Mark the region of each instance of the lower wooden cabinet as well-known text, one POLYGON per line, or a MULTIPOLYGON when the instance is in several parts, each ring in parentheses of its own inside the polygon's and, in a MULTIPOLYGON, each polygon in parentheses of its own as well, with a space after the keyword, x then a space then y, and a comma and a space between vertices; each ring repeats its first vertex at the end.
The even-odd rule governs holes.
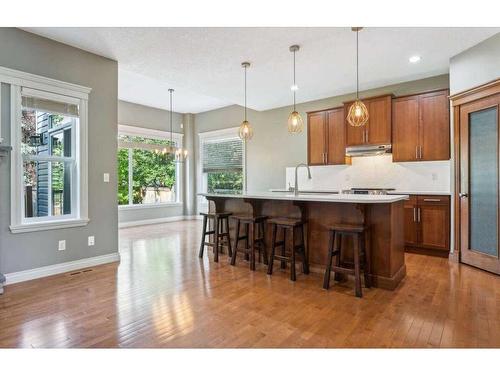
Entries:
POLYGON ((438 255, 447 256, 450 248, 450 196, 421 195, 412 195, 405 203, 405 223, 405 245, 407 250, 414 251, 420 251, 438 255))

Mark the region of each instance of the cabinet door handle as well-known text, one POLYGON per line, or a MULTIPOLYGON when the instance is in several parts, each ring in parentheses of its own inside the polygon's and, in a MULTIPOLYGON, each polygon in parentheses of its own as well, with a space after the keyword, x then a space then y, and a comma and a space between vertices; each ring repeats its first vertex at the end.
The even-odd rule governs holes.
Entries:
POLYGON ((428 202, 439 202, 442 200, 435 198, 424 198, 423 201, 428 202))
POLYGON ((414 207, 413 210, 413 221, 416 222, 416 207, 414 207))
POLYGON ((365 137, 366 140, 365 141, 367 144, 369 140, 367 139, 369 138, 368 133, 368 129, 366 129, 365 132, 366 136, 365 137))
POLYGON ((422 221, 421 220, 421 211, 420 206, 417 210, 418 222, 422 221))
POLYGON ((419 149, 419 158, 422 159, 422 147, 420 144, 419 149))
POLYGON ((324 161, 325 159, 324 163, 327 164, 328 164, 328 154, 326 151, 324 155, 324 161))
POLYGON ((415 158, 418 159, 418 146, 416 146, 415 149, 415 158))

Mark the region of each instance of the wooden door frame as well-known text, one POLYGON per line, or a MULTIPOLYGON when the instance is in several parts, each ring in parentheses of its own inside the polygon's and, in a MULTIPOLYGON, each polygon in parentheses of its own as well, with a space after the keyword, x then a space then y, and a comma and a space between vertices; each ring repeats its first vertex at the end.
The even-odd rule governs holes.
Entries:
POLYGON ((451 105, 453 116, 453 147, 454 153, 453 157, 454 161, 454 195, 453 199, 454 211, 454 221, 453 225, 454 231, 454 240, 453 253, 450 253, 450 259, 457 262, 461 262, 461 229, 460 200, 459 193, 461 189, 461 165, 460 161, 461 157, 460 146, 460 106, 466 104, 492 96, 500 93, 500 78, 484 84, 455 94, 450 96, 451 105))

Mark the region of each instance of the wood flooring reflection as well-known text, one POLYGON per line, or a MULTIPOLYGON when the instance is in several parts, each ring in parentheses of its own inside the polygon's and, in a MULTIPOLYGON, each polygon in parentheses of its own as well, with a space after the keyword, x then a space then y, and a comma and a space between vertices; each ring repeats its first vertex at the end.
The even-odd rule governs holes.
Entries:
POLYGON ((267 276, 263 266, 258 264, 256 272, 249 272, 246 261, 239 261, 236 267, 230 267, 224 254, 217 265, 206 257, 202 260, 197 258, 201 221, 187 221, 125 229, 120 232, 121 263, 94 267, 88 272, 60 275, 9 286, 0 298, 0 347, 500 347, 500 277, 466 266, 451 263, 446 259, 413 254, 406 254, 408 276, 394 292, 378 289, 364 290, 364 299, 353 297, 352 281, 342 285, 335 285, 328 291, 322 290, 322 274, 303 275, 299 272, 295 283, 289 281, 289 274, 278 267, 272 276, 267 276))

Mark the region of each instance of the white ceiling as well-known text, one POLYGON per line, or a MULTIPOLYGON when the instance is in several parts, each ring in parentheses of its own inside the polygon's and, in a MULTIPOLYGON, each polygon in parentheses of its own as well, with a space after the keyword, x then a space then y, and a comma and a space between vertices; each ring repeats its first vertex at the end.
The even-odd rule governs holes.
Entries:
MULTIPOLYGON (((355 91, 355 34, 348 28, 25 28, 25 30, 113 59, 119 61, 119 99, 168 110, 168 87, 176 89, 174 111, 196 113, 233 104, 243 104, 243 70, 240 62, 249 61, 252 65, 248 72, 248 106, 259 111, 291 104, 292 56, 288 49, 291 44, 299 44, 301 48, 297 55, 297 102, 303 102, 355 91)), ((362 90, 449 72, 449 58, 498 32, 500 28, 364 28, 359 35, 360 61, 360 89, 362 90), (423 59, 417 64, 409 64, 408 57, 418 54, 423 59)))

